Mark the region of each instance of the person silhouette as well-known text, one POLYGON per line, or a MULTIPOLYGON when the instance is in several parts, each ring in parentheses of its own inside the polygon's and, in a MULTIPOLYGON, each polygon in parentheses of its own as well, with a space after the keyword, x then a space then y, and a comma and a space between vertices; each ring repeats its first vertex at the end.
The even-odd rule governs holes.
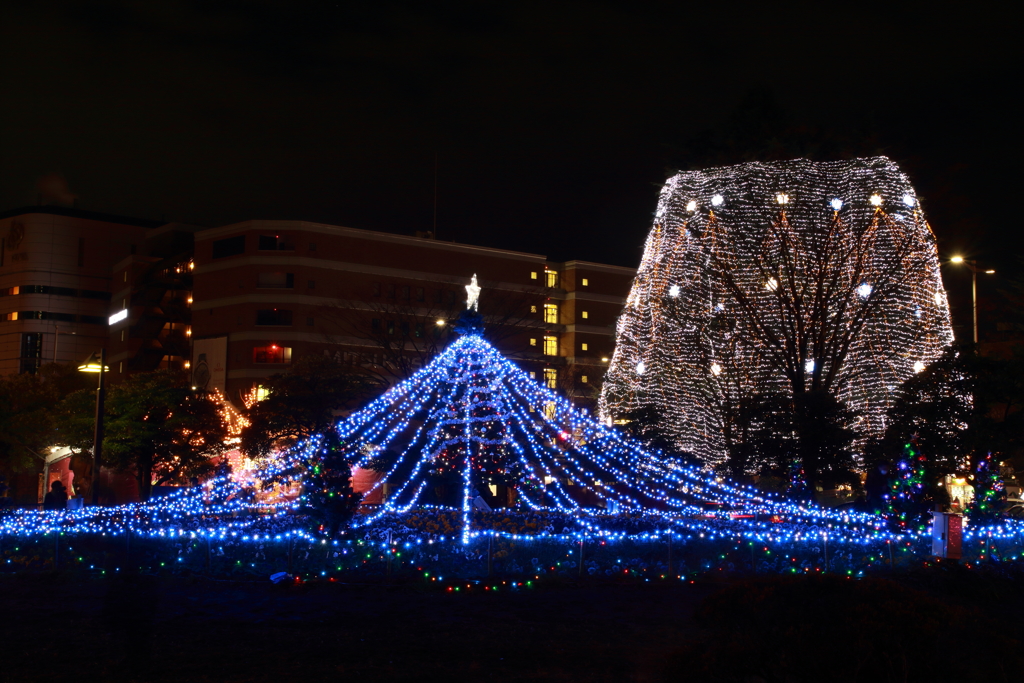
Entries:
POLYGON ((63 484, 59 479, 51 483, 51 490, 45 495, 43 505, 43 510, 62 510, 66 509, 68 497, 66 490, 63 484))

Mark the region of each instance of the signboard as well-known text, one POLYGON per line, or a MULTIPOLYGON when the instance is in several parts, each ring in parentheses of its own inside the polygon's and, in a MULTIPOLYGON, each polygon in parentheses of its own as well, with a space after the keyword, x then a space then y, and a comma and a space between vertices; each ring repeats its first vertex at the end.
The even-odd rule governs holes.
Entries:
POLYGON ((196 388, 211 391, 219 390, 226 397, 227 347, 227 336, 204 339, 197 339, 193 341, 192 383, 196 388))

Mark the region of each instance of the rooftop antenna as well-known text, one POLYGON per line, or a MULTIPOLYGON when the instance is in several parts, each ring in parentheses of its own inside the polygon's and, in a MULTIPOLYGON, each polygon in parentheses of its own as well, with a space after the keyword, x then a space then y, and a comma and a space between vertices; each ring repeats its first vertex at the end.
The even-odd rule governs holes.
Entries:
POLYGON ((438 178, 438 156, 435 151, 434 178, 434 193, 433 216, 433 235, 434 239, 437 239, 437 200, 438 178))

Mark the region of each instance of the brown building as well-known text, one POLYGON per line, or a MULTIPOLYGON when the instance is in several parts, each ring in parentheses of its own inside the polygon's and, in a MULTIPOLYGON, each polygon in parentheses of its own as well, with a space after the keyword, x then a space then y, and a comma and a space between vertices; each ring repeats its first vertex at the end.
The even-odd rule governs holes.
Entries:
POLYGON ((635 270, 585 262, 551 263, 544 256, 421 238, 297 221, 249 221, 196 234, 192 338, 196 383, 216 386, 235 402, 258 387, 261 379, 285 369, 293 359, 307 353, 330 353, 393 380, 407 377, 443 347, 465 302, 465 287, 475 273, 483 290, 479 303, 490 340, 537 378, 589 405, 612 351, 614 325, 635 270))

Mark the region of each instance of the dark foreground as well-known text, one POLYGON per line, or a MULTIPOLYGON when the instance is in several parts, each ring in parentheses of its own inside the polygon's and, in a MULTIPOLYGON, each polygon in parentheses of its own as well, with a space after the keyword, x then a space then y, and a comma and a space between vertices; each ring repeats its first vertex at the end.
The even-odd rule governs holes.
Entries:
POLYGON ((541 585, 521 592, 473 590, 451 593, 408 586, 316 584, 296 585, 247 584, 197 579, 128 576, 104 579, 70 575, 34 574, 0 576, 1 681, 296 681, 300 680, 393 681, 438 680, 461 681, 820 681, 1017 681, 1024 666, 1024 583, 1011 573, 935 568, 889 580, 799 577, 672 585, 646 583, 541 585))

